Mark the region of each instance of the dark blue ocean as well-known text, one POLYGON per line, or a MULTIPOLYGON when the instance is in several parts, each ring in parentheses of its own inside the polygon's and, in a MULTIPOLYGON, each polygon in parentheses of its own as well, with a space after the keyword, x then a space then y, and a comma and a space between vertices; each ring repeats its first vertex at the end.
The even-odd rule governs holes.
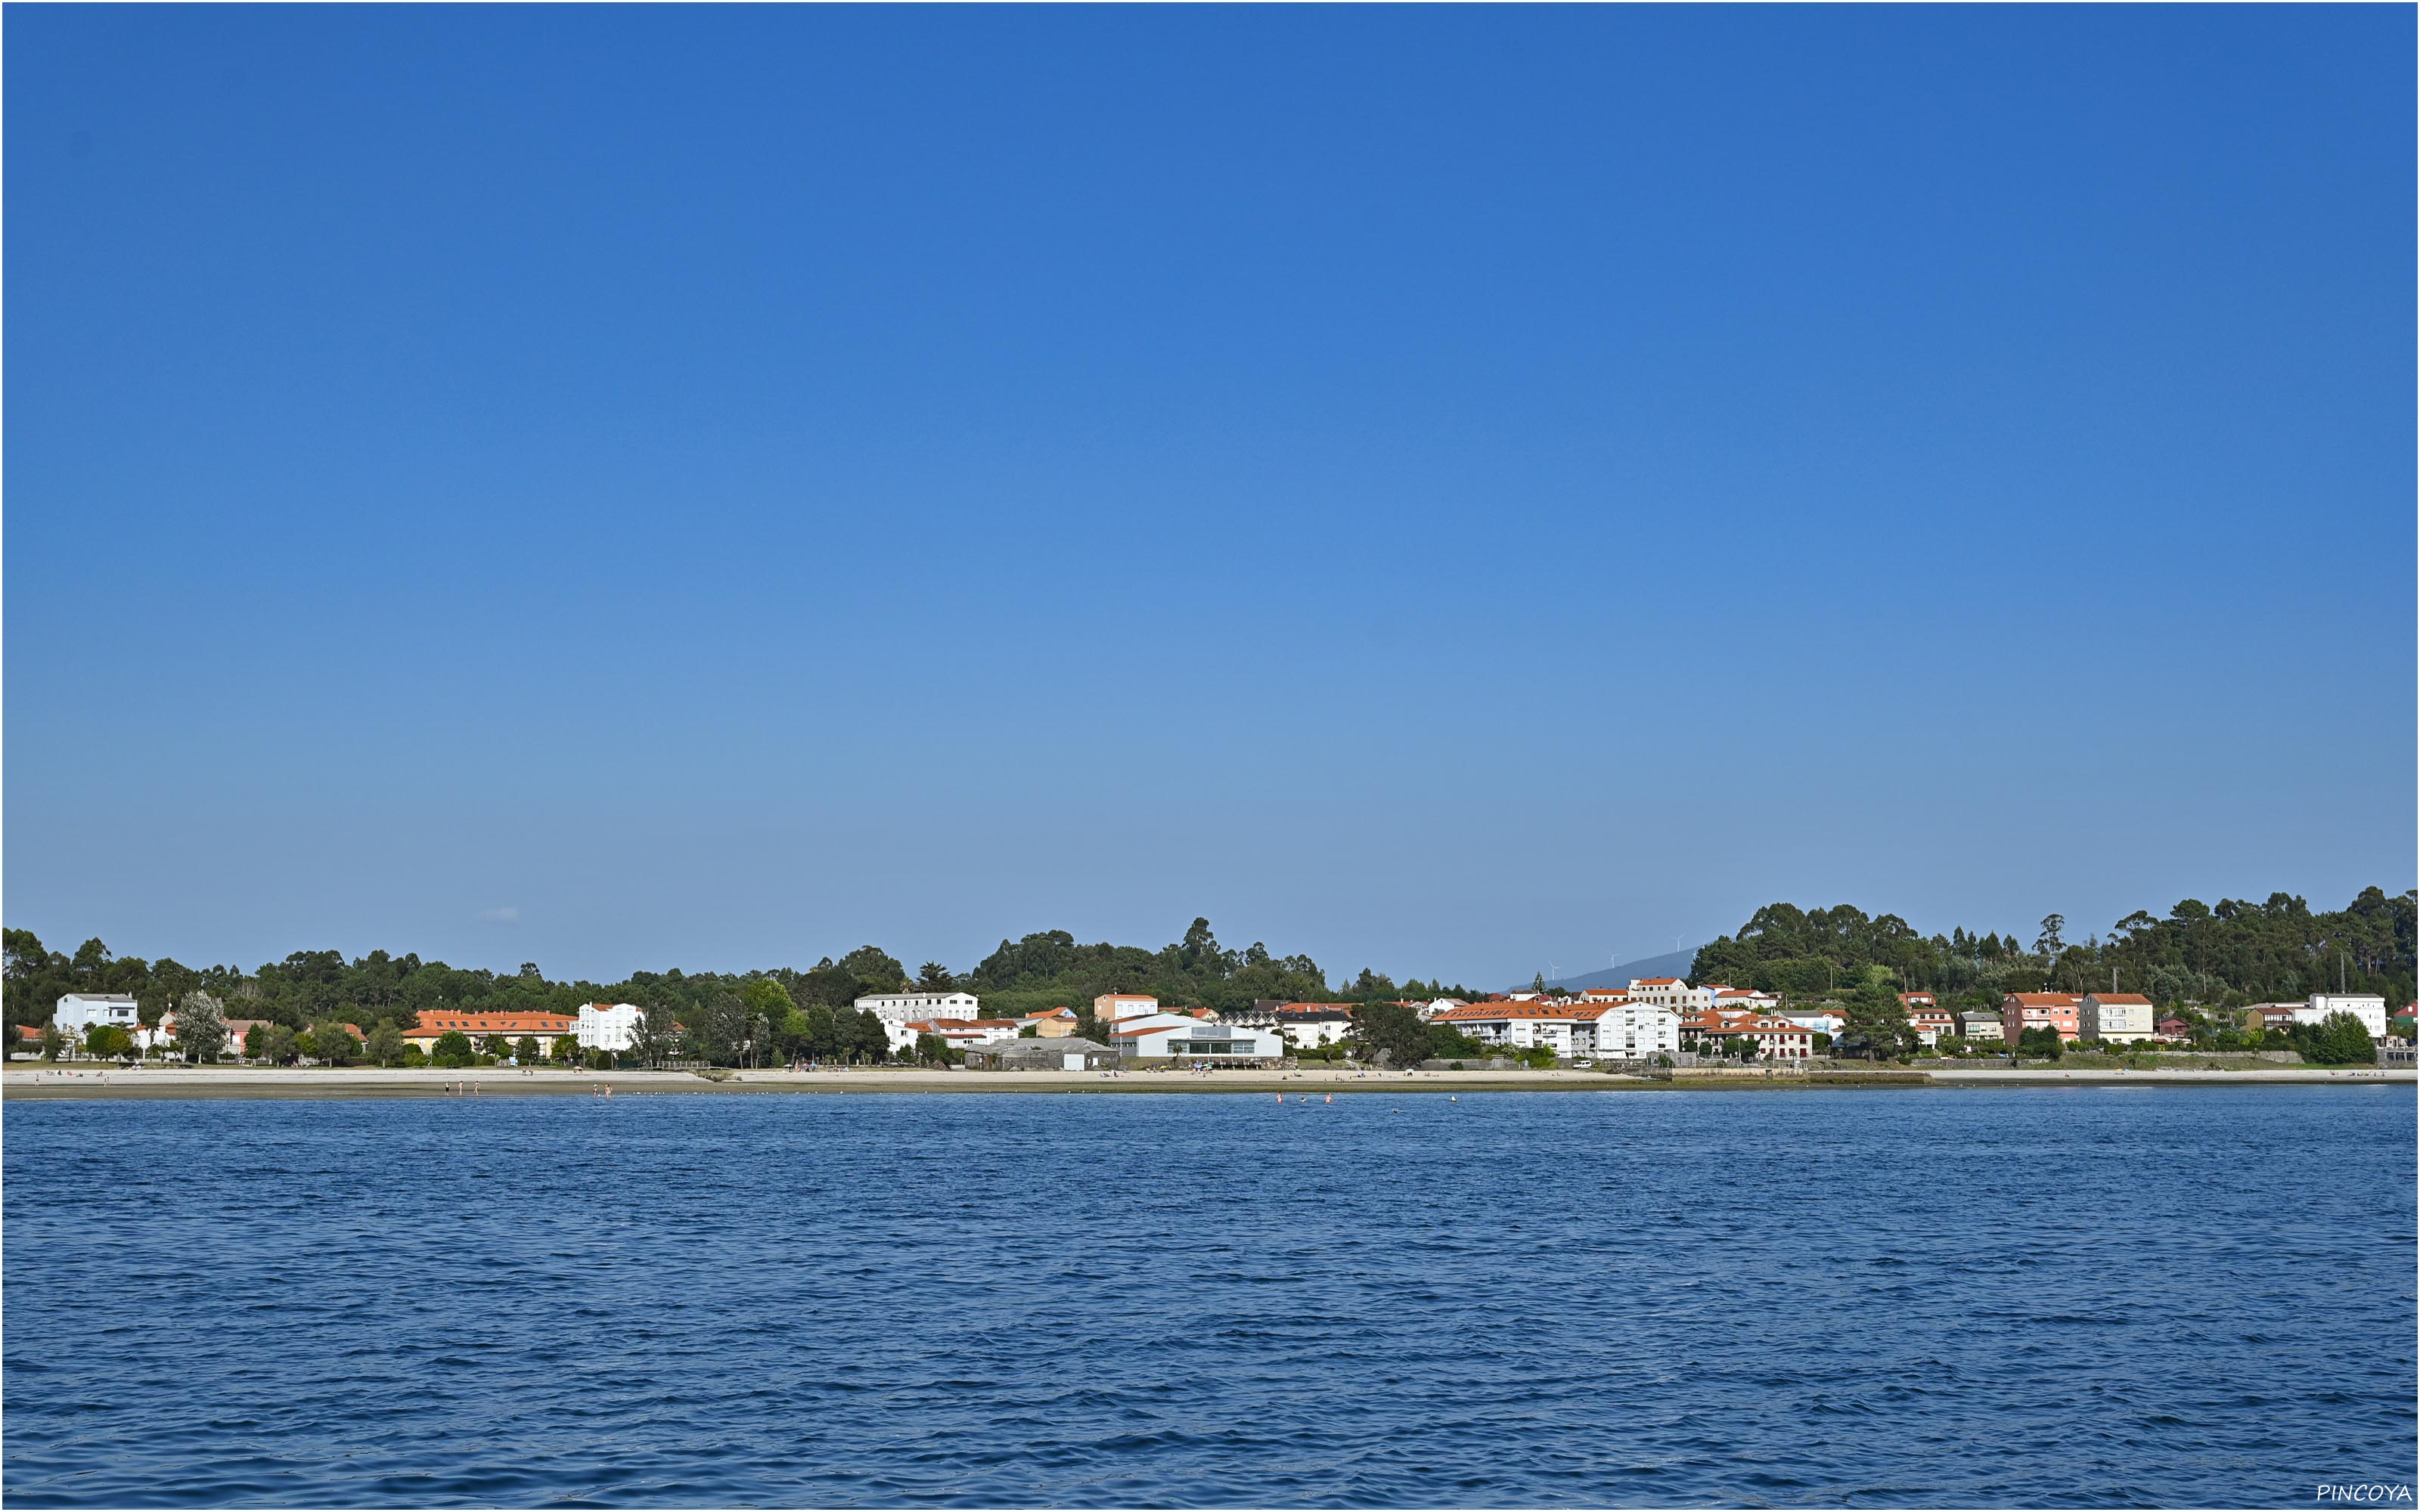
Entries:
POLYGON ((860 1505, 2309 1504, 2319 1483, 2415 1483, 2414 1094, 2377 1088, 1367 1095, 1279 1108, 1267 1095, 692 1096, 403 1101, 11 1103, 5 1111, 5 1495, 8 1505, 860 1505))

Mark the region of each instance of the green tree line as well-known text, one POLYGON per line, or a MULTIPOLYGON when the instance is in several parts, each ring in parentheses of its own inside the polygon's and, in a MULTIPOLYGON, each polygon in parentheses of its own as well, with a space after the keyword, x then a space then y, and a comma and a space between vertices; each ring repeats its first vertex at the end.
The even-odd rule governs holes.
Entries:
POLYGON ((2314 912, 2303 898, 2276 892, 2265 903, 2223 899, 2214 907, 2187 898, 2158 918, 2141 909, 2078 941, 2060 914, 2044 918, 2027 944, 2014 934, 1965 930, 1925 936, 1894 914, 1869 916, 1849 903, 1809 910, 1781 902, 1761 906, 1742 928, 1699 949, 1689 980, 1754 987, 1798 999, 1841 996, 1875 980, 1935 994, 1945 1006, 1993 1004, 2006 993, 2119 991, 2146 995, 2163 1009, 2239 1007, 2251 1002, 2294 1000, 2335 990, 2378 994, 2397 1008, 2412 999, 2415 973, 2415 892, 2391 896, 2371 886, 2340 911, 2314 912))
MULTIPOLYGON (((280 1031, 263 1036, 278 1057, 380 1058, 427 1011, 575 1012, 583 1002, 631 1002, 648 1016, 647 1058, 694 1057, 720 1064, 764 1063, 794 1058, 876 1059, 888 1053, 877 1020, 850 1007, 861 996, 908 989, 976 992, 989 1016, 1013 1016, 1064 1004, 1088 1016, 1093 997, 1109 992, 1151 993, 1170 1007, 1242 1008, 1257 998, 1373 1002, 1470 994, 1416 979, 1401 983, 1369 969, 1332 993, 1323 970, 1307 955, 1274 956, 1259 942, 1240 951, 1219 947, 1206 919, 1196 918, 1182 939, 1156 950, 1107 944, 1078 945, 1067 932, 1043 932, 1008 941, 964 975, 927 961, 912 975, 898 958, 870 944, 803 969, 783 966, 741 973, 639 972, 621 981, 553 980, 533 962, 505 974, 378 950, 349 960, 338 950, 300 951, 251 969, 116 955, 99 938, 87 939, 71 953, 49 948, 29 930, 1 931, 0 1007, 8 1026, 49 1025, 60 996, 71 992, 133 995, 142 1025, 154 1026, 170 1008, 200 993, 230 1019, 264 1020, 280 1031), (344 1023, 363 1031, 349 1051, 338 1042, 344 1023)), ((512 1049, 473 1044, 440 1052, 447 1059, 512 1049)))

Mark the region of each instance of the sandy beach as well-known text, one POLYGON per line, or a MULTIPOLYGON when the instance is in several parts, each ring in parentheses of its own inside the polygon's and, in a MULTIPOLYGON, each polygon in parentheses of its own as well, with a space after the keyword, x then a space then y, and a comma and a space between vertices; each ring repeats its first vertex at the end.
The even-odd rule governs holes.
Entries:
MULTIPOLYGON (((562 1071, 206 1067, 44 1067, 0 1071, 0 1095, 8 1099, 287 1098, 702 1095, 777 1093, 1238 1093, 1306 1095, 1708 1089, 1793 1090, 1857 1087, 1857 1071, 1826 1072, 1819 1078, 1746 1070, 1653 1078, 1570 1070, 1362 1072, 1325 1068, 1283 1072, 1235 1070, 1201 1074, 1176 1071, 1140 1071, 1118 1074, 1058 1072, 975 1072, 959 1070, 892 1068, 731 1072, 709 1077, 684 1072, 570 1072, 562 1071)), ((2415 1072, 2405 1069, 2279 1067, 2258 1070, 2092 1071, 1953 1068, 1914 1072, 1895 1067, 1872 1075, 1874 1089, 1988 1087, 2339 1085, 2354 1083, 2413 1085, 2415 1072)))

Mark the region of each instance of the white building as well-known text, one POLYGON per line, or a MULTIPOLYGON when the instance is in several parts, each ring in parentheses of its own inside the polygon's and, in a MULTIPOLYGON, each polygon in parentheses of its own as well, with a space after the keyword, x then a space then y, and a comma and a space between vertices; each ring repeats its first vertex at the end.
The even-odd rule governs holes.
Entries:
POLYGON ((139 1028, 137 999, 130 995, 101 994, 68 994, 57 999, 53 1023, 54 1028, 81 1039, 86 1028, 95 1024, 125 1028, 132 1037, 139 1028))
POLYGON ((1233 1062, 1280 1059, 1286 1051, 1284 1038, 1275 1029, 1245 1027, 1173 1013, 1134 1016, 1121 1023, 1113 1032, 1114 1047, 1129 1059, 1164 1057, 1187 1061, 1233 1062))
POLYGON ((2368 995, 2315 994, 2310 996, 2306 1007, 2298 1008, 2294 1014, 2295 1022, 2318 1025, 2335 1012, 2350 1013, 2360 1021, 2373 1041, 2385 1039, 2389 1030, 2384 997, 2368 995))
POLYGON ((1290 1002, 1276 1010, 1274 1026, 1289 1045, 1298 1048, 1318 1048, 1342 1041, 1350 1036, 1354 1022, 1351 1004, 1335 1003, 1290 1002))
POLYGON ((605 1004, 582 1004, 577 1012, 574 1030, 576 1043, 584 1051, 602 1050, 616 1054, 628 1053, 636 1047, 644 1014, 636 1005, 626 1003, 605 1004))
POLYGON ((1517 997, 1472 1004, 1441 1014, 1437 1022, 1490 1046, 1522 1050, 1544 1047, 1564 1059, 1590 1053, 1597 1015, 1606 1011, 1607 1005, 1559 1002, 1517 997))
POLYGON ((1776 1014, 1782 1006, 1776 995, 1755 990, 1716 985, 1710 985, 1707 990, 1713 994, 1709 1006, 1719 1011, 1745 1011, 1767 1015, 1776 1014))
POLYGON ((1019 1024, 1014 1020, 963 1020, 942 1019, 911 1021, 901 1026, 884 1025, 889 1048, 894 1053, 912 1049, 922 1036, 930 1034, 942 1041, 951 1049, 960 1051, 1010 1042, 1019 1038, 1019 1024))
MULTIPOLYGON (((944 1019, 972 1020, 980 1016, 979 1002, 975 995, 961 992, 939 993, 910 993, 864 995, 854 1000, 855 1010, 874 1012, 885 1026, 895 1048, 898 1041, 897 1032, 912 1021, 944 1019)), ((914 1042, 911 1034, 907 1042, 914 1042)))
POLYGON ((1110 993, 1095 996, 1093 1007, 1094 1020, 1103 1023, 1113 1023, 1121 1019, 1158 1012, 1159 1005, 1155 995, 1110 993))
POLYGON ((1645 1060, 1678 1051, 1681 1016, 1670 1010, 1649 1003, 1624 1001, 1606 1004, 1582 1003, 1579 1011, 1583 1015, 1593 1013, 1584 1052, 1601 1060, 1627 1061, 1645 1060))
POLYGON ((934 1034, 954 1050, 986 1046, 1014 1041, 1020 1037, 1020 1020, 973 1020, 938 1019, 911 1021, 900 1026, 884 1025, 888 1044, 892 1053, 913 1048, 921 1034, 934 1034))
POLYGON ((2155 1036, 2154 1009, 2150 999, 2138 994, 2085 994, 2078 1006, 2078 1031, 2080 1041, 2133 1043, 2149 1041, 2155 1036))
POLYGON ((1634 979, 1629 982, 1628 995, 1631 998, 1668 1009, 1684 1017, 1711 1010, 1714 1005, 1714 993, 1712 987, 1692 988, 1682 979, 1672 978, 1634 979))
POLYGON ((1708 1013, 1693 1019, 1684 1026, 1693 1044, 1699 1053, 1722 1054, 1734 1041, 1745 1040, 1754 1045, 1758 1058, 1782 1060, 1809 1058, 1813 1054, 1813 1030, 1786 1018, 1748 1013, 1708 1013))

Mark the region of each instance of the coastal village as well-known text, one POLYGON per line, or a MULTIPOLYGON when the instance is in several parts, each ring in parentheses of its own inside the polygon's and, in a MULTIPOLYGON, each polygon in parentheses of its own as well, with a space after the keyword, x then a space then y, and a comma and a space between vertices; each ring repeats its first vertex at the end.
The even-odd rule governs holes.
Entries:
MULTIPOLYGON (((1448 997, 1385 1004, 1264 1000, 1233 1011, 1166 1007, 1149 994, 1104 993, 1082 1011, 1065 1005, 1016 1017, 985 1017, 979 996, 963 991, 903 991, 858 997, 854 1010, 879 1025, 885 1059, 976 1071, 1266 1068, 1304 1059, 1389 1061, 1365 1030, 1373 1007, 1391 1008, 1442 1033, 1431 1041, 1450 1052, 1420 1062, 1460 1070, 1467 1063, 1615 1070, 1748 1063, 1788 1068, 1852 1050, 1848 1015, 1838 1002, 1796 1003, 1753 989, 1659 977, 1633 979, 1624 989, 1513 991, 1475 1001, 1448 997)), ((421 1012, 411 1028, 321 1026, 320 1038, 351 1041, 322 1046, 264 1019, 225 1018, 219 1059, 258 1063, 558 1066, 604 1069, 678 1058, 649 1052, 645 1009, 629 1003, 586 1003, 574 1013, 442 1010, 421 1012)), ((2158 1017, 2150 998, 2132 993, 2007 993, 1995 1012, 1949 1012, 1921 991, 1897 993, 1910 1038, 1921 1055, 2010 1057, 2072 1046, 2129 1052, 2190 1047, 2196 1026, 2179 1017, 2158 1017)), ((186 1057, 173 1010, 147 1026, 132 995, 65 994, 47 1030, 20 1026, 9 1058, 129 1060, 186 1057)), ((2242 1030, 2255 1036, 2350 1017, 2385 1065, 2412 1065, 2413 1009, 2408 1005, 2392 1019, 2378 995, 2317 993, 2303 1001, 2254 1004, 2239 1011, 2242 1030)))

